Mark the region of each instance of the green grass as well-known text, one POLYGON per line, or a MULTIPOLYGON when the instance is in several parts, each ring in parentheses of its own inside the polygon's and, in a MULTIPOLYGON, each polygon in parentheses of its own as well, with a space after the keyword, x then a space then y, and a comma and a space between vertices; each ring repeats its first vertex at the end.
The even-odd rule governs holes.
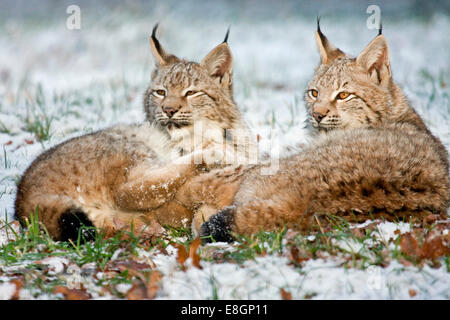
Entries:
POLYGON ((1 120, 0 122, 0 133, 11 134, 11 132, 7 127, 1 120))
MULTIPOLYGON (((84 242, 81 230, 77 241, 63 242, 53 240, 38 219, 37 210, 26 223, 25 227, 18 234, 8 222, 1 228, 8 228, 15 239, 0 247, 0 272, 3 265, 14 269, 13 277, 22 277, 26 288, 39 293, 51 293, 56 286, 68 284, 64 282, 66 274, 50 276, 46 275, 47 271, 45 266, 40 261, 49 257, 65 257, 72 263, 81 267, 90 263, 94 263, 97 271, 105 270, 115 254, 115 259, 127 261, 131 258, 137 256, 137 247, 144 248, 139 245, 139 239, 132 232, 121 232, 110 238, 105 238, 101 232, 97 233, 94 241, 84 242), (116 252, 120 249, 124 250, 118 256, 116 252)), ((95 279, 97 287, 107 284, 112 286, 119 283, 132 283, 132 277, 125 271, 119 273, 110 279, 95 279)))
MULTIPOLYGON (((132 285, 148 276, 149 271, 137 272, 133 268, 116 270, 112 267, 116 262, 127 263, 136 260, 142 251, 163 252, 168 245, 176 243, 184 246, 188 250, 193 238, 188 228, 167 227, 167 235, 153 239, 141 239, 132 232, 120 232, 115 236, 106 238, 102 232, 97 232, 94 240, 90 242, 83 241, 83 234, 81 230, 77 241, 61 242, 52 240, 48 233, 38 219, 38 209, 20 232, 16 232, 8 223, 1 227, 10 229, 14 239, 0 248, 0 273, 6 275, 11 272, 11 276, 23 279, 25 286, 32 294, 37 295, 45 293, 52 294, 55 286, 67 286, 67 272, 51 275, 46 266, 38 262, 49 257, 62 257, 81 268, 93 264, 95 273, 87 276, 97 288, 108 287, 109 293, 119 298, 124 298, 124 293, 114 288, 118 284, 132 285), (93 275, 99 272, 110 274, 106 277, 98 278, 93 275), (2 272, 2 265, 13 271, 2 272)), ((250 236, 236 236, 236 241, 228 246, 201 246, 199 252, 201 260, 213 263, 222 263, 227 262, 241 264, 268 255, 287 257, 290 265, 302 274, 305 261, 312 259, 323 259, 336 258, 341 267, 365 270, 370 266, 387 266, 392 260, 409 261, 414 265, 421 266, 419 262, 405 255, 400 248, 398 239, 386 243, 377 239, 377 228, 373 226, 355 230, 352 225, 339 217, 327 216, 328 224, 319 230, 305 234, 284 228, 278 231, 262 231, 250 236), (346 242, 360 249, 354 250, 345 247, 346 242)), ((219 299, 219 288, 215 276, 210 275, 211 298, 219 299)), ((445 256, 439 259, 449 272, 449 257, 445 256)))
POLYGON ((44 113, 41 114, 34 114, 31 116, 27 116, 24 120, 25 126, 24 130, 28 132, 33 133, 38 141, 41 142, 51 139, 51 125, 54 117, 49 116, 44 113))

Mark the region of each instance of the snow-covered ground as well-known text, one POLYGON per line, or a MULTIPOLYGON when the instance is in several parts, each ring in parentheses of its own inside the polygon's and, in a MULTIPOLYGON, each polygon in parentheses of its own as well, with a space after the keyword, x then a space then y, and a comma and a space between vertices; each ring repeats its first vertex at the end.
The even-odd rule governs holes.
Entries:
MULTIPOLYGON (((335 2, 329 9, 306 2, 200 2, 195 1, 142 3, 138 2, 81 2, 81 30, 69 30, 66 26, 68 2, 6 1, 0 5, 0 155, 0 214, 3 220, 14 220, 13 205, 17 180, 29 164, 44 150, 70 137, 122 122, 139 122, 143 120, 142 95, 149 81, 153 64, 148 40, 153 24, 160 22, 158 37, 167 50, 179 56, 198 61, 222 40, 229 25, 231 30, 228 42, 234 55, 234 79, 235 97, 253 131, 261 136, 260 146, 263 152, 286 154, 307 141, 306 132, 303 128, 305 119, 303 91, 319 60, 314 37, 316 15, 320 13, 322 30, 335 45, 356 56, 378 32, 367 28, 366 4, 352 0, 337 11, 335 2), (38 141, 36 132, 51 138, 38 141)), ((203 269, 191 268, 184 272, 175 269, 175 256, 156 255, 151 258, 164 275, 160 298, 211 298, 212 287, 217 286, 219 298, 279 299, 281 286, 292 293, 293 298, 303 298, 310 293, 315 298, 358 298, 363 299, 408 298, 410 288, 416 292, 415 298, 450 298, 450 276, 444 267, 419 269, 391 263, 387 268, 375 267, 365 270, 341 268, 339 261, 315 259, 307 261, 301 271, 288 264, 285 257, 268 255, 240 264, 203 262, 203 269)), ((412 104, 433 132, 450 148, 450 99, 449 95, 450 55, 449 39, 450 18, 445 8, 425 12, 423 17, 408 1, 401 1, 398 6, 406 11, 403 15, 382 1, 383 32, 389 43, 393 76, 404 90, 412 104)), ((10 284, 0 280, 0 298, 7 297, 11 291, 10 284)))

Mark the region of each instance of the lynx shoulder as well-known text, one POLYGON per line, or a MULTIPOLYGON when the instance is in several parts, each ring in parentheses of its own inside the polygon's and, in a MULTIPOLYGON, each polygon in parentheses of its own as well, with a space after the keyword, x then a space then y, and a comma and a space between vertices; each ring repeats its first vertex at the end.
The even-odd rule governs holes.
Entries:
POLYGON ((200 63, 184 60, 166 52, 157 39, 155 26, 150 41, 152 52, 156 62, 150 85, 144 96, 144 106, 147 123, 134 125, 121 125, 69 140, 41 154, 24 173, 19 184, 15 204, 15 215, 24 223, 35 211, 51 236, 59 240, 76 239, 81 226, 86 225, 113 231, 132 224, 136 227, 152 226, 152 232, 158 233, 162 224, 179 226, 192 219, 192 212, 181 204, 173 200, 179 188, 192 177, 203 172, 204 167, 218 167, 228 164, 229 158, 245 161, 254 150, 249 131, 233 99, 232 90, 232 55, 227 43, 223 42, 211 51, 200 63), (248 139, 237 139, 243 135, 248 139))
POLYGON ((243 179, 230 206, 220 211, 201 226, 200 233, 204 236, 210 235, 217 240, 231 240, 230 232, 249 234, 263 229, 271 230, 285 226, 303 229, 313 228, 318 218, 325 214, 339 215, 350 221, 363 221, 370 218, 382 217, 389 220, 398 219, 407 219, 412 216, 421 217, 431 213, 445 216, 449 203, 448 153, 438 138, 432 135, 420 117, 414 110, 392 78, 387 40, 379 34, 356 58, 351 57, 332 45, 318 27, 316 35, 321 61, 305 92, 305 99, 310 122, 318 134, 314 143, 300 153, 280 161, 280 168, 275 175, 263 176, 255 169, 248 172, 243 179))

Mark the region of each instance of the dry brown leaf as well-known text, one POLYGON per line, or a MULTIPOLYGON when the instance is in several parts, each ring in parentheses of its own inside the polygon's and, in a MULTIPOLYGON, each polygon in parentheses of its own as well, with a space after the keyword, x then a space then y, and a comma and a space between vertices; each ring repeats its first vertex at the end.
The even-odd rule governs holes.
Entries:
POLYGON ((145 263, 138 262, 134 260, 130 260, 126 261, 118 261, 118 262, 114 264, 114 267, 118 268, 119 271, 125 271, 126 269, 139 270, 151 269, 151 267, 149 264, 145 263))
POLYGON ((165 230, 156 220, 152 220, 146 224, 143 224, 139 226, 138 233, 137 235, 143 238, 148 238, 156 236, 159 236, 163 234, 165 230))
POLYGON ((291 248, 290 253, 289 260, 290 258, 290 263, 297 265, 312 258, 312 256, 311 252, 308 251, 303 249, 299 249, 297 246, 293 245, 291 248))
POLYGON ((203 268, 200 264, 200 257, 198 253, 197 252, 198 248, 201 244, 201 239, 198 237, 191 242, 189 249, 189 257, 191 258, 192 262, 193 265, 199 269, 203 269, 203 268))
POLYGON ((147 283, 147 287, 146 294, 148 299, 153 299, 155 298, 158 291, 159 290, 160 282, 163 276, 160 272, 155 270, 151 272, 148 284, 147 283))
POLYGON ((10 283, 14 284, 16 288, 14 293, 12 297, 11 296, 11 300, 17 300, 19 299, 19 295, 20 291, 23 287, 24 284, 22 280, 17 278, 15 279, 10 280, 10 283))
POLYGON ((444 237, 440 234, 440 230, 435 229, 429 232, 421 248, 421 258, 429 259, 433 260, 439 257, 444 256, 450 254, 450 249, 445 243, 444 237))
POLYGON ((186 249, 183 244, 176 243, 172 245, 178 249, 177 255, 177 259, 178 263, 181 265, 183 272, 185 269, 185 268, 184 264, 188 257, 188 254, 186 249))
POLYGON ((150 266, 144 263, 139 263, 135 261, 131 260, 132 261, 123 261, 119 262, 116 266, 119 271, 122 272, 127 271, 130 278, 131 277, 136 277, 142 281, 143 283, 147 283, 146 278, 142 270, 150 268, 150 266))
POLYGON ((413 263, 412 262, 407 260, 403 258, 399 258, 398 260, 403 266, 408 267, 413 266, 413 263))
POLYGON ((401 251, 408 256, 415 257, 420 257, 421 253, 421 248, 420 250, 419 244, 417 240, 412 234, 411 231, 400 236, 399 244, 400 244, 401 251))
POLYGON ((364 229, 358 228, 353 228, 352 230, 351 228, 351 233, 355 236, 359 238, 360 238, 364 237, 365 233, 364 235, 364 229))
POLYGON ((413 297, 417 295, 417 291, 412 289, 409 289, 408 294, 409 292, 410 297, 413 297))
POLYGON ((53 291, 54 295, 59 293, 63 294, 66 300, 86 300, 91 298, 91 295, 80 289, 69 289, 68 287, 62 286, 56 286, 53 291))
POLYGON ((284 300, 292 300, 292 294, 290 292, 286 291, 282 288, 280 289, 281 299, 284 300))
POLYGON ((146 299, 146 290, 142 283, 134 283, 131 289, 127 292, 126 297, 126 299, 131 300, 139 300, 146 299))

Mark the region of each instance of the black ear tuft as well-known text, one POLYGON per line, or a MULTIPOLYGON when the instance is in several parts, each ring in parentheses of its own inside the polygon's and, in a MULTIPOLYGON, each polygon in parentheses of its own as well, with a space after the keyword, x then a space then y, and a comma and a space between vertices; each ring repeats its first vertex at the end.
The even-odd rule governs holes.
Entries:
POLYGON ((231 26, 229 26, 226 33, 223 43, 227 43, 229 35, 230 29, 231 26))
POLYGON ((325 43, 327 41, 326 38, 322 32, 320 28, 320 16, 317 16, 317 32, 319 36, 321 41, 323 42, 321 43, 325 43))
POLYGON ((382 35, 382 29, 383 29, 381 20, 380 19, 379 31, 378 29, 379 33, 378 31, 378 36, 381 35, 382 35))
POLYGON ((159 23, 156 23, 153 28, 152 33, 152 38, 156 39, 156 31, 159 25, 159 23))
POLYGON ((155 46, 158 51, 160 50, 160 46, 159 42, 156 37, 156 32, 158 28, 159 24, 160 23, 156 23, 154 27, 153 28, 151 37, 155 44, 155 46))

